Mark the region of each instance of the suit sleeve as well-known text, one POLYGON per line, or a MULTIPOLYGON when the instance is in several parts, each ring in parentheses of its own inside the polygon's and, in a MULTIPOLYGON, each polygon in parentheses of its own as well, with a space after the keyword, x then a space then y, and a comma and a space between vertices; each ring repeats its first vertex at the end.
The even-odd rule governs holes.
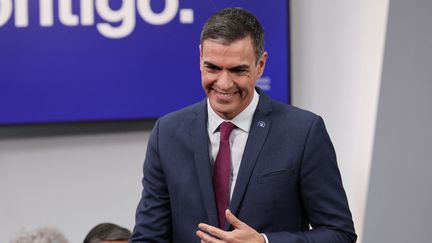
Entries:
POLYGON ((332 243, 351 243, 355 242, 357 237, 355 233, 352 219, 337 163, 334 149, 325 127, 322 117, 316 116, 311 125, 309 130, 304 148, 302 163, 300 171, 300 192, 304 206, 311 228, 309 231, 301 232, 274 232, 270 233, 264 232, 268 238, 269 243, 304 243, 309 242, 332 243))
POLYGON ((157 243, 168 242, 172 242, 171 235, 171 213, 170 200, 164 174, 160 160, 158 147, 159 137, 159 120, 155 125, 150 136, 146 154, 146 158, 144 162, 143 181, 142 179, 143 189, 142 196, 136 211, 135 226, 129 242, 152 242, 157 243))

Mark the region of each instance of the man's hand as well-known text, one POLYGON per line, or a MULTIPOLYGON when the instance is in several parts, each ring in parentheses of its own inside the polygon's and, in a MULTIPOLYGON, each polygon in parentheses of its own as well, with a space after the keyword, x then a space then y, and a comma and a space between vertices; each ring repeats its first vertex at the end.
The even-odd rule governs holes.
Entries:
POLYGON ((198 226, 199 229, 196 234, 200 238, 202 243, 224 243, 222 242, 231 243, 264 243, 265 241, 264 237, 255 230, 237 218, 227 209, 225 213, 227 221, 233 226, 234 230, 232 231, 225 231, 207 224, 201 223, 198 226))

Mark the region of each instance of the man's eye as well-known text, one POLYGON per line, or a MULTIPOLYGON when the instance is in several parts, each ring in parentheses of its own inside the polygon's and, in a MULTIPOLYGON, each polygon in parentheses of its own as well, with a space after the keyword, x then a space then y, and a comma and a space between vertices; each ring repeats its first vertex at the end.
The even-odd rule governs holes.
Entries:
POLYGON ((214 71, 220 70, 221 69, 215 66, 210 65, 206 65, 205 67, 207 70, 214 71))
POLYGON ((242 74, 246 72, 248 70, 242 69, 236 69, 232 70, 233 73, 238 74, 242 74))

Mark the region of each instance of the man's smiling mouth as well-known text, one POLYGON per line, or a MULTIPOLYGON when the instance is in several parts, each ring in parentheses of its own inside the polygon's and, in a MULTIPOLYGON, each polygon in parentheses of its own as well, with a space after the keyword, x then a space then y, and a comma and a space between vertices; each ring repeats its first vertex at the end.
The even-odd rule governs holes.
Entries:
POLYGON ((219 91, 215 89, 211 89, 219 96, 225 97, 229 98, 227 97, 231 97, 235 94, 239 92, 240 91, 235 91, 227 92, 219 91))

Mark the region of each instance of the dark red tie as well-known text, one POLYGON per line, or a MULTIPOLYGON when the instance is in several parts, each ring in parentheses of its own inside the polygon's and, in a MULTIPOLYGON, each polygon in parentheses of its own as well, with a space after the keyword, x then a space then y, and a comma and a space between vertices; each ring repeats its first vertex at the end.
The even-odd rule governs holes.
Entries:
POLYGON ((225 220, 225 210, 227 209, 229 193, 229 182, 231 162, 230 151, 230 147, 229 136, 235 125, 230 122, 223 122, 220 126, 220 144, 218 153, 215 161, 213 175, 213 183, 215 194, 217 207, 218 211, 219 225, 222 230, 224 228, 225 220))

